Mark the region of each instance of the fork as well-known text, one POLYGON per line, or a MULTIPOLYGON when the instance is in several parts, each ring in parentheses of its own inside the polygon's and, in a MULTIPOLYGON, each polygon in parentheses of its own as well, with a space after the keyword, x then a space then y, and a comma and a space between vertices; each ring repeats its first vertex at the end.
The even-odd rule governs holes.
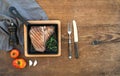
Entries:
POLYGON ((68 34, 68 48, 69 46, 68 51, 68 58, 71 59, 72 58, 72 54, 71 43, 72 42, 71 39, 72 27, 72 26, 69 22, 68 25, 68 32, 67 30, 68 34))

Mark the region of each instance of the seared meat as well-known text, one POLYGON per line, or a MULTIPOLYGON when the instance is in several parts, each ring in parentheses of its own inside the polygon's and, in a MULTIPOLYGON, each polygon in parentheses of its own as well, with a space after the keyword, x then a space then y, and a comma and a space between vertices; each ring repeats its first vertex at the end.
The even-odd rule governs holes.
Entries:
POLYGON ((31 42, 36 51, 43 52, 45 51, 45 44, 46 42, 53 33, 54 31, 54 27, 52 26, 32 26, 29 33, 31 40, 31 42))

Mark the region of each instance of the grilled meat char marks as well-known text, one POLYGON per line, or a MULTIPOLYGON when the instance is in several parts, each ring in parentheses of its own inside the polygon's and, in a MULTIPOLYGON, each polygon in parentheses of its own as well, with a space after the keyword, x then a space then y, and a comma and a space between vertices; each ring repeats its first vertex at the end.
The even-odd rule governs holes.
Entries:
POLYGON ((34 47, 36 51, 41 51, 42 53, 45 49, 44 40, 44 33, 43 29, 42 31, 43 27, 32 27, 30 31, 30 35, 31 41, 33 45, 33 47, 34 47))
POLYGON ((45 44, 46 42, 53 33, 54 31, 54 27, 52 26, 32 26, 29 33, 31 40, 31 42, 36 51, 43 52, 45 51, 45 44))

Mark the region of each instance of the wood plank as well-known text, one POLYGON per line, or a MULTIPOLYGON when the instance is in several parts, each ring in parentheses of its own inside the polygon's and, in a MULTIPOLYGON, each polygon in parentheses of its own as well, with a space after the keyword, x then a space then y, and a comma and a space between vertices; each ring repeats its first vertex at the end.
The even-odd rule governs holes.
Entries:
MULTIPOLYGON (((27 58, 23 56, 20 56, 28 60, 30 59, 34 61, 36 59, 38 60, 38 65, 35 67, 28 67, 28 65, 25 69, 21 70, 13 68, 11 64, 12 59, 9 57, 9 53, 7 53, 3 51, 0 52, 0 75, 3 76, 48 76, 46 75, 53 76, 68 76, 66 75, 73 76, 120 76, 120 42, 116 42, 120 40, 120 0, 36 0, 38 3, 44 10, 50 19, 59 19, 62 23, 61 31, 62 29, 61 36, 62 40, 61 45, 62 56, 56 58, 27 58), (74 47, 73 49, 74 44, 72 43, 72 53, 73 57, 71 61, 68 58, 68 45, 67 40, 68 42, 67 27, 67 22, 71 22, 74 18, 77 22, 79 34, 79 49, 80 57, 79 59, 75 59, 74 54, 74 47), (105 41, 105 43, 97 45, 91 45, 91 42, 96 39, 101 41, 105 41)), ((73 41, 73 35, 72 37, 72 41, 73 41)))

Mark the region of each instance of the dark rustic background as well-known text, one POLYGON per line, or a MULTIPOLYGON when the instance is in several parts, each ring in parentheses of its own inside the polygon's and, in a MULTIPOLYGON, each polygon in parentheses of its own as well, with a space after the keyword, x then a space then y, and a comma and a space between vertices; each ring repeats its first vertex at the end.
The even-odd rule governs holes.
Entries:
MULTIPOLYGON (((28 61, 29 59, 34 60, 38 60, 38 65, 35 67, 30 67, 28 66, 24 69, 21 70, 13 68, 11 64, 12 59, 9 57, 9 53, 3 52, 5 51, 0 51, 0 76, 120 76, 120 26, 120 0, 36 0, 42 7, 46 12, 50 20, 51 19, 59 19, 62 23, 62 51, 62 56, 55 58, 24 58, 28 61), (71 22, 74 18, 77 22, 79 34, 79 51, 80 55, 79 59, 75 59, 74 54, 74 48, 72 48, 73 50, 73 56, 72 60, 69 60, 67 55, 68 55, 67 49, 68 47, 67 27, 67 22, 71 22), (91 45, 91 42, 95 39, 102 41, 102 43, 98 45, 91 45)), ((20 56, 23 57, 23 55, 20 56)), ((72 45, 73 47, 73 42, 72 45)))

